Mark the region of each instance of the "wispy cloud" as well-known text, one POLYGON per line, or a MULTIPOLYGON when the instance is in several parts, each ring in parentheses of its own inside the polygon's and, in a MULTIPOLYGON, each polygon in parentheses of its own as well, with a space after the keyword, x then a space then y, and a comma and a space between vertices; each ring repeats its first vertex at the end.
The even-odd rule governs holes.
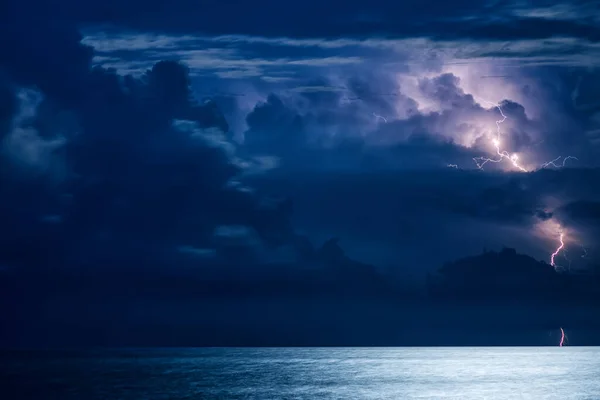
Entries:
POLYGON ((540 7, 531 7, 530 1, 521 1, 511 8, 513 15, 520 17, 545 19, 546 20, 555 20, 568 21, 587 20, 600 22, 600 13, 598 13, 598 4, 595 2, 582 2, 581 4, 563 3, 558 3, 540 7))
POLYGON ((152 63, 164 59, 175 59, 185 63, 191 69, 193 74, 198 74, 204 71, 222 78, 239 78, 262 77, 271 82, 286 80, 290 78, 269 77, 274 71, 300 67, 319 68, 362 63, 363 58, 358 55, 342 56, 338 55, 310 56, 287 56, 269 57, 258 50, 252 48, 253 40, 243 42, 243 37, 220 38, 156 35, 148 33, 117 33, 113 34, 101 33, 97 34, 91 33, 84 38, 84 43, 94 47, 96 51, 94 61, 98 64, 124 72, 136 74, 145 71, 152 63))
POLYGON ((557 37, 546 39, 476 41, 472 40, 435 40, 423 37, 400 39, 381 38, 359 39, 344 38, 338 39, 313 38, 305 39, 233 35, 214 36, 172 35, 132 32, 100 32, 88 31, 83 42, 96 48, 95 62, 127 72, 135 72, 160 59, 177 59, 187 64, 194 73, 210 73, 222 78, 273 77, 264 79, 271 82, 282 81, 274 72, 298 68, 322 68, 358 64, 368 61, 375 61, 382 66, 400 63, 407 65, 421 65, 433 62, 440 64, 494 63, 503 66, 592 66, 600 64, 600 44, 574 37, 557 37))

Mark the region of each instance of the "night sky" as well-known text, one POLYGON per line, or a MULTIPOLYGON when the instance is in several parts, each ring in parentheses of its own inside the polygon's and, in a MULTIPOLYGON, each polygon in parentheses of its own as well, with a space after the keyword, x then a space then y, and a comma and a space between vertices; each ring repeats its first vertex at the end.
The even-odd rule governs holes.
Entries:
POLYGON ((149 0, 143 1, 7 0, 0 7, 0 346, 124 345, 131 346, 261 345, 554 344, 563 326, 575 344, 600 344, 600 98, 600 1, 400 1, 149 0), (436 287, 443 265, 453 276, 436 287))

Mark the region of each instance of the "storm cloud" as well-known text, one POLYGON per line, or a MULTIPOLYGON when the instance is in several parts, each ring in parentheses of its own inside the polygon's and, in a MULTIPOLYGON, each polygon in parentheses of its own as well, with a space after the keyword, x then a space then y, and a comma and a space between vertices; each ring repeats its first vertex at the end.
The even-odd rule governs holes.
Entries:
POLYGON ((9 1, 0 14, 0 246, 0 276, 5 287, 3 302, 19 304, 4 322, 30 327, 45 320, 80 319, 87 311, 65 303, 91 295, 99 311, 109 315, 120 308, 120 297, 177 300, 216 296, 335 293, 370 296, 425 288, 425 275, 450 260, 509 245, 547 264, 562 234, 566 250, 557 258, 561 266, 591 272, 600 261, 596 244, 598 240, 600 113, 597 67, 600 57, 597 2, 494 2, 366 2, 284 4, 267 0, 250 3, 214 2, 208 10, 191 1, 63 2, 30 1, 9 1), (32 326, 22 320, 19 312, 40 316, 32 326))

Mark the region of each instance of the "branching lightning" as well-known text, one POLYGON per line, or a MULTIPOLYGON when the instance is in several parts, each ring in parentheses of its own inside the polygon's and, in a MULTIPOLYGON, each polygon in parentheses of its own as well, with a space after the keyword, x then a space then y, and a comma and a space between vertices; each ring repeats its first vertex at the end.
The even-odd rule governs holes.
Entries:
MULTIPOLYGON (((512 154, 505 150, 501 149, 501 137, 500 126, 507 118, 499 104, 486 101, 485 102, 492 105, 498 109, 502 118, 495 122, 497 127, 495 136, 492 141, 497 153, 498 158, 478 157, 472 158, 479 169, 483 170, 484 165, 490 162, 495 163, 499 163, 506 160, 510 162, 514 167, 523 172, 529 171, 519 163, 518 155, 514 153, 512 154)), ((555 258, 562 252, 565 259, 569 264, 569 271, 571 266, 571 261, 567 256, 565 250, 565 236, 561 229, 559 239, 559 244, 550 257, 550 264, 555 270, 559 270, 555 258)), ((567 161, 571 159, 578 161, 577 157, 571 156, 560 156, 550 161, 542 164, 540 169, 551 167, 558 168, 565 167, 567 161)), ((567 338, 562 327, 560 327, 561 335, 559 346, 563 347, 567 338)), ((584 253, 583 258, 588 254, 584 247, 584 253)), ((449 168, 452 164, 448 164, 449 168)))
POLYGON ((501 108, 498 104, 486 101, 486 103, 491 104, 499 110, 502 117, 502 119, 496 121, 497 128, 496 133, 496 138, 492 139, 493 144, 499 157, 500 158, 495 159, 484 157, 477 157, 473 158, 476 164, 479 169, 483 169, 483 166, 489 162, 497 163, 501 162, 506 159, 511 162, 513 166, 524 172, 528 171, 518 163, 518 154, 510 154, 506 151, 500 149, 501 142, 500 137, 500 124, 504 122, 508 118, 504 114, 501 108))
POLYGON ((562 158, 563 158, 562 156, 560 156, 552 160, 541 165, 541 168, 546 168, 550 166, 557 168, 565 167, 566 161, 570 159, 573 159, 578 161, 578 158, 571 156, 564 157, 562 164, 560 165, 555 163, 558 162, 562 158))
MULTIPOLYGON (((495 147, 498 158, 478 157, 473 158, 478 168, 483 170, 483 166, 489 162, 498 163, 507 160, 516 168, 523 172, 528 172, 528 170, 519 163, 519 159, 516 153, 511 154, 505 150, 501 150, 501 143, 500 126, 507 118, 499 104, 487 101, 485 102, 497 108, 502 116, 502 119, 496 121, 497 130, 496 131, 496 137, 492 139, 492 143, 495 147)), ((570 159, 579 161, 575 156, 560 156, 552 160, 542 164, 540 168, 546 168, 552 166, 556 168, 565 167, 566 162, 570 159), (561 157, 563 159, 561 164, 560 161, 561 157)))
POLYGON ((558 272, 572 272, 573 264, 575 269, 579 269, 577 258, 586 259, 588 256, 588 251, 585 246, 578 241, 575 237, 569 237, 569 231, 565 231, 562 227, 558 226, 558 240, 553 252, 550 253, 549 257, 549 261, 552 267, 558 272), (581 252, 577 249, 575 247, 581 248, 581 252))

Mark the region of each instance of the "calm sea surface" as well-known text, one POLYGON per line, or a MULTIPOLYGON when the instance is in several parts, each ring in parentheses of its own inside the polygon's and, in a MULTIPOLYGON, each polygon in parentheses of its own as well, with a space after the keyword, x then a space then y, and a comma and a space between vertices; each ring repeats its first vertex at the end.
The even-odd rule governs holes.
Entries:
POLYGON ((0 399, 108 399, 112 400, 125 399, 350 399, 557 399, 600 399, 600 348, 583 347, 543 348, 497 348, 241 348, 110 350, 79 352, 40 352, 0 353, 0 399))

